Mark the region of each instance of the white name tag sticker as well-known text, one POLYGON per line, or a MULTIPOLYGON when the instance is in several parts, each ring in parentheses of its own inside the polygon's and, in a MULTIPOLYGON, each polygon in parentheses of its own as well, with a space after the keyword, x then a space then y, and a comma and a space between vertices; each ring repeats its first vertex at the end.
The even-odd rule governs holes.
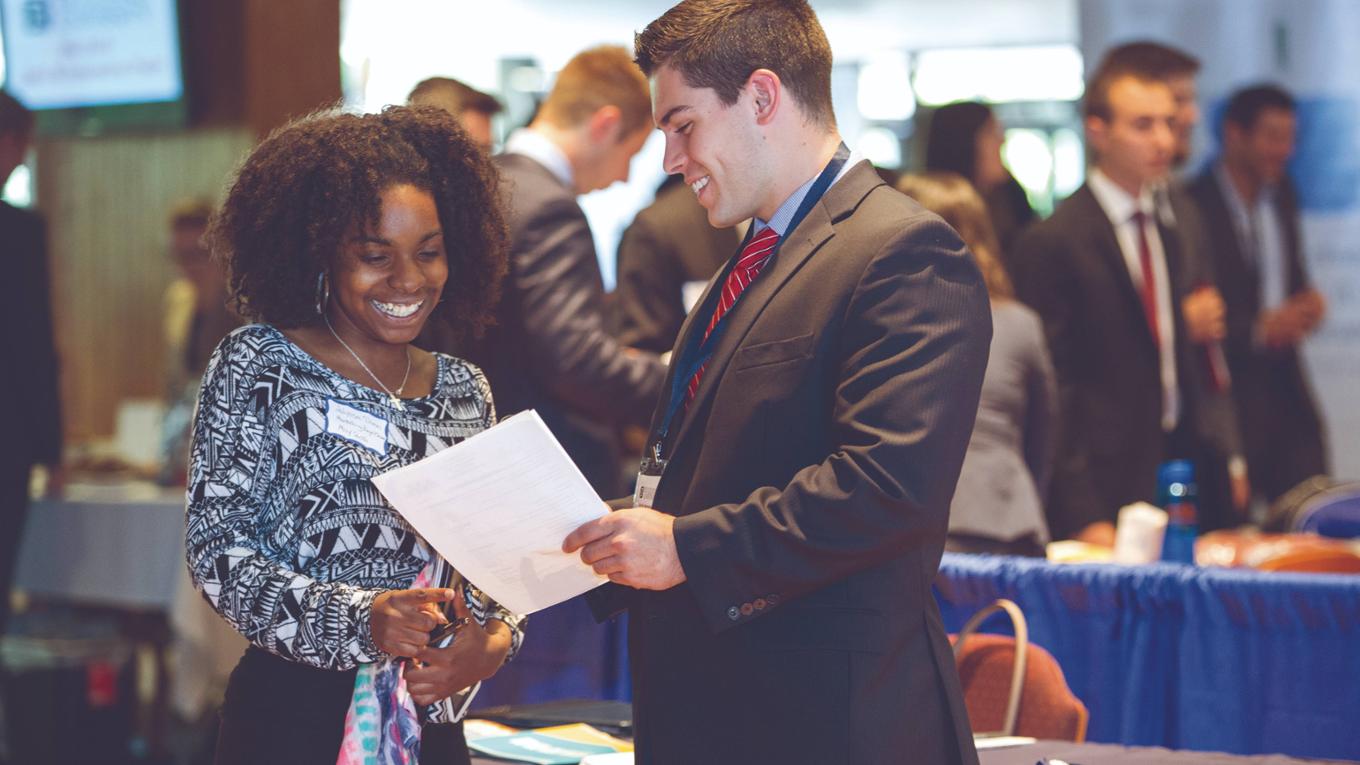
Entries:
POLYGON ((389 423, 384 419, 333 399, 328 399, 326 413, 326 432, 352 442, 380 455, 386 455, 388 446, 388 431, 389 423))
POLYGON ((634 506, 652 508, 655 500, 656 490, 661 479, 661 475, 648 475, 639 473, 637 477, 634 499, 634 506))

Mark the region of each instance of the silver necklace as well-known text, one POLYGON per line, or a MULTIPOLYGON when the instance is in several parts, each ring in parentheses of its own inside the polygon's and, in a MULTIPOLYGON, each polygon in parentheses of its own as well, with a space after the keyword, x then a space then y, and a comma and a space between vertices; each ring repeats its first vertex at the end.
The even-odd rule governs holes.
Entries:
POLYGON ((412 363, 409 344, 406 348, 406 355, 407 363, 405 373, 400 385, 394 390, 388 388, 376 374, 371 370, 354 350, 337 334, 325 313, 322 313, 323 320, 331 334, 338 342, 389 397, 389 404, 396 409, 404 411, 404 406, 401 401, 400 396, 409 378, 412 363))

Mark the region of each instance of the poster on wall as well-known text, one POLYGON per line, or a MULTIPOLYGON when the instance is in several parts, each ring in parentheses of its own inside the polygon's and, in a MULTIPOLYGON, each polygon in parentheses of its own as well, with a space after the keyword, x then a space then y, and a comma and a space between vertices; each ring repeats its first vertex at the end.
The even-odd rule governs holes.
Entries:
POLYGON ((3 27, 8 89, 31 109, 42 110, 91 106, 178 101, 183 95, 178 25, 174 0, 0 0, 0 23, 3 27))

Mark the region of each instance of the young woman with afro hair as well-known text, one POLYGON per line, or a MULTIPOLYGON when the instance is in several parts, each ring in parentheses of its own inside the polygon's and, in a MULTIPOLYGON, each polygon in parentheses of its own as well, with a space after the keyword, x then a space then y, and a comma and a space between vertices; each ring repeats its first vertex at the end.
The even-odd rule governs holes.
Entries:
POLYGON ((317 113, 282 127, 257 147, 240 167, 207 236, 214 254, 225 262, 238 311, 255 322, 225 337, 212 356, 201 388, 190 459, 186 543, 190 575, 209 603, 251 643, 226 688, 216 756, 217 763, 467 763, 460 719, 478 684, 511 657, 521 641, 520 620, 462 580, 389 505, 368 479, 428 456, 495 423, 489 388, 480 370, 458 358, 419 350, 411 344, 428 321, 447 321, 454 333, 474 337, 486 326, 506 264, 504 226, 493 171, 480 149, 450 116, 434 108, 391 107, 379 114, 317 113))

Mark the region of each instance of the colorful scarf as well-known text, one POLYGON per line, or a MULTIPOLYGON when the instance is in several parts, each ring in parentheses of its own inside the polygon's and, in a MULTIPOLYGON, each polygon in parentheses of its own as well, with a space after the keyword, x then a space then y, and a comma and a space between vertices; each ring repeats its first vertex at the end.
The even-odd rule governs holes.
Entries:
MULTIPOLYGON (((416 765, 419 760, 421 729, 420 715, 408 691, 403 674, 404 660, 388 657, 379 662, 362 664, 358 670, 350 706, 346 716, 343 741, 336 765, 416 765)), ((412 590, 428 587, 436 578, 435 570, 443 562, 437 558, 426 565, 412 585, 412 590)))

